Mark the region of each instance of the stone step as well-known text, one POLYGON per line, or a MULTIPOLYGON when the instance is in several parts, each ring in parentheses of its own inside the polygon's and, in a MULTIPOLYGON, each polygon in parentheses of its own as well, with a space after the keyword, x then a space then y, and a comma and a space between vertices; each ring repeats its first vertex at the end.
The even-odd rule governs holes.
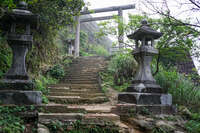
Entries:
POLYGON ((52 122, 53 121, 61 121, 65 123, 72 123, 77 121, 78 120, 82 123, 80 124, 89 125, 99 125, 104 126, 102 125, 109 126, 114 126, 114 124, 120 121, 120 117, 118 115, 110 113, 108 114, 107 112, 106 114, 102 113, 91 113, 87 114, 79 113, 39 113, 38 116, 38 122, 42 124, 48 124, 52 122))
POLYGON ((70 78, 66 78, 62 80, 69 81, 78 81, 82 82, 87 81, 85 82, 89 81, 87 82, 94 81, 98 81, 98 79, 96 78, 86 78, 88 79, 80 77, 78 78, 79 77, 75 78, 68 77, 70 78))
POLYGON ((77 79, 75 78, 80 79, 97 79, 98 77, 98 75, 80 75, 76 74, 78 75, 67 75, 62 79, 69 79, 74 78, 77 79))
POLYGON ((52 122, 53 121, 61 121, 66 123, 70 123, 78 121, 76 120, 81 120, 83 116, 83 113, 39 113, 38 116, 38 122, 42 124, 48 124, 52 122))
POLYGON ((103 93, 85 93, 83 92, 79 93, 75 92, 77 93, 73 92, 51 92, 47 95, 52 96, 73 96, 88 97, 94 97, 101 96, 105 96, 105 94, 103 93))
POLYGON ((66 86, 56 86, 48 87, 49 90, 56 89, 70 90, 75 89, 75 90, 80 89, 78 90, 86 89, 90 90, 88 89, 93 90, 95 89, 96 90, 100 90, 99 87, 100 86, 97 86, 94 84, 89 85, 85 86, 87 85, 83 86, 85 85, 69 84, 71 85, 64 87, 66 86))
POLYGON ((89 65, 86 63, 94 63, 96 65, 100 64, 99 65, 106 63, 104 61, 100 60, 87 60, 79 61, 81 60, 77 60, 75 61, 74 61, 70 64, 78 64, 82 63, 80 64, 89 65))
POLYGON ((79 108, 77 109, 83 109, 88 113, 111 113, 112 112, 114 108, 117 108, 115 106, 105 105, 100 104, 96 104, 94 105, 69 105, 68 108, 73 109, 74 108, 75 109, 79 108))
POLYGON ((73 108, 67 105, 61 104, 54 104, 50 103, 52 104, 38 105, 36 106, 38 109, 40 113, 84 113, 87 111, 83 108, 78 107, 74 108, 76 107, 73 108))
POLYGON ((118 115, 110 113, 108 114, 109 113, 104 114, 106 113, 89 113, 84 115, 83 116, 82 122, 83 124, 87 124, 89 123, 95 125, 108 125, 106 124, 110 125, 114 125, 115 122, 119 122, 120 121, 120 117, 118 115))
POLYGON ((59 88, 63 87, 70 88, 81 88, 79 89, 84 88, 94 88, 99 87, 99 84, 73 84, 73 87, 71 84, 67 83, 59 83, 61 84, 49 85, 48 84, 48 88, 59 88))
POLYGON ((98 84, 98 81, 86 81, 72 80, 64 80, 63 82, 71 84, 98 84))
POLYGON ((56 103, 65 104, 88 104, 103 103, 108 101, 108 98, 107 97, 103 97, 87 98, 83 98, 79 96, 47 96, 48 99, 50 99, 48 100, 56 103))
POLYGON ((75 72, 75 70, 79 71, 90 72, 97 72, 103 68, 103 67, 96 66, 92 67, 86 67, 74 66, 70 66, 72 67, 68 69, 69 71, 67 72, 70 72, 70 70, 75 72))
POLYGON ((78 73, 74 73, 66 75, 67 76, 74 76, 85 77, 83 76, 87 77, 85 76, 92 77, 98 77, 98 72, 96 73, 88 73, 90 74, 85 73, 81 73, 77 72, 78 73))
POLYGON ((74 78, 68 77, 70 78, 66 78, 63 80, 70 81, 98 81, 98 79, 96 78, 88 78, 90 77, 86 78, 78 77, 74 78))
POLYGON ((99 89, 58 89, 54 88, 56 89, 51 89, 50 92, 52 93, 56 92, 67 93, 89 93, 87 92, 92 93, 99 93, 103 92, 99 89))
POLYGON ((73 75, 68 75, 66 76, 62 79, 66 79, 79 80, 98 80, 98 75, 92 76, 87 76, 73 75))
POLYGON ((100 68, 94 68, 96 69, 92 68, 82 68, 78 67, 80 68, 76 67, 78 68, 72 66, 70 66, 74 68, 71 68, 67 69, 70 70, 68 72, 72 71, 73 72, 80 72, 93 73, 97 72, 102 69, 100 68))
MULTIPOLYGON (((75 65, 70 65, 72 66, 68 69, 72 70, 76 69, 81 70, 79 69, 86 70, 91 68, 93 70, 98 70, 103 68, 106 66, 100 65, 96 65, 90 66, 86 65, 80 66, 80 64, 75 64, 77 65, 73 64, 75 65)), ((94 64, 94 63, 93 62, 93 64, 94 64)))
POLYGON ((63 80, 70 81, 98 81, 98 79, 96 78, 84 78, 80 77, 74 78, 68 77, 70 78, 66 78, 63 80))
MULTIPOLYGON (((104 67, 104 64, 100 64, 90 63, 88 61, 88 64, 85 64, 81 63, 83 64, 76 63, 69 65, 72 66, 73 66, 73 68, 96 68, 96 69, 104 67)), ((72 69, 72 67, 70 68, 72 69)))
POLYGON ((54 104, 50 103, 52 104, 38 105, 36 105, 36 108, 40 111, 38 112, 45 113, 111 113, 114 107, 115 109, 115 106, 104 105, 100 104, 90 105, 70 105, 58 104, 54 104))
POLYGON ((92 76, 77 76, 73 75, 71 76, 67 76, 62 79, 65 80, 98 80, 98 77, 96 76, 90 77, 92 76))

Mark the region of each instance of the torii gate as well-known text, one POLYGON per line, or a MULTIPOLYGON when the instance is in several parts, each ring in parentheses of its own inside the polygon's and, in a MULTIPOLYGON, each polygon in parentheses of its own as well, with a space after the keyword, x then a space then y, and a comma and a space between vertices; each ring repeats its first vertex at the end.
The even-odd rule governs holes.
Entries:
MULTIPOLYGON (((79 55, 80 39, 80 23, 95 21, 104 20, 113 19, 113 16, 108 16, 98 17, 90 18, 80 19, 79 15, 78 17, 77 15, 75 18, 76 23, 77 22, 76 26, 76 30, 75 45, 75 57, 78 57, 79 55)), ((82 15, 86 15, 96 13, 109 12, 114 11, 118 11, 118 15, 122 20, 123 18, 123 10, 133 9, 135 8, 135 4, 130 4, 132 5, 116 6, 111 7, 103 8, 96 9, 83 11, 79 14, 82 15)), ((122 48, 123 46, 124 39, 124 35, 123 30, 121 33, 119 28, 118 27, 119 33, 118 41, 119 43, 119 48, 122 48)))

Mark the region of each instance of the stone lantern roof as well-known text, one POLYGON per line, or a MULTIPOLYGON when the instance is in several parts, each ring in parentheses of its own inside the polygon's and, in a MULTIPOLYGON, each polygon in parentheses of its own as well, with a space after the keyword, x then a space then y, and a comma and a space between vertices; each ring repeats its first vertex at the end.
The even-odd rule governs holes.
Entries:
POLYGON ((142 40, 145 36, 146 41, 148 41, 152 39, 157 39, 161 37, 162 35, 162 33, 157 31, 156 31, 150 27, 149 26, 146 20, 144 20, 140 23, 142 24, 140 28, 136 30, 133 34, 128 35, 128 38, 131 39, 138 40, 142 40))
POLYGON ((37 28, 39 17, 39 16, 34 14, 30 11, 27 10, 27 8, 28 6, 26 2, 22 1, 17 5, 17 8, 12 10, 11 12, 6 12, 4 16, 0 19, 0 22, 2 26, 1 27, 5 29, 8 26, 12 23, 15 22, 25 24, 30 24, 32 28, 37 28))

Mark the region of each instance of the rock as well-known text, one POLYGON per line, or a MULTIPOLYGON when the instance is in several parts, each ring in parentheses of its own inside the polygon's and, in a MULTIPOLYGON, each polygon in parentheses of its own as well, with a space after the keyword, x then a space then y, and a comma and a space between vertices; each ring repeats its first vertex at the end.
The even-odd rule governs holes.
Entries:
POLYGON ((38 128, 37 133, 50 133, 49 129, 45 126, 41 124, 38 124, 38 128))
POLYGON ((169 131, 174 131, 175 129, 175 127, 174 127, 170 124, 164 121, 157 121, 155 125, 157 126, 155 127, 163 128, 165 130, 171 132, 169 131))
POLYGON ((140 128, 147 130, 152 130, 154 127, 152 123, 148 121, 144 120, 133 119, 133 123, 140 128))
POLYGON ((187 107, 183 106, 181 106, 179 110, 180 114, 186 116, 187 118, 191 118, 192 113, 191 113, 187 107))
POLYGON ((173 133, 185 133, 181 131, 180 131, 176 131, 173 133))

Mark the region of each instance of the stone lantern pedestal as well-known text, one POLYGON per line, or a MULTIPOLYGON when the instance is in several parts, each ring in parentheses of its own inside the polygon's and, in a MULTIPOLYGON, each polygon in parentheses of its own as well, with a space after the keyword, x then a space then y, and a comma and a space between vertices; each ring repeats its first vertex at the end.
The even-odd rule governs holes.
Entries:
POLYGON ((162 33, 155 31, 149 27, 146 21, 142 21, 142 25, 137 31, 127 37, 136 41, 136 48, 133 53, 133 55, 138 63, 139 66, 135 77, 133 81, 131 86, 127 88, 126 92, 121 93, 118 95, 119 107, 121 111, 126 110, 126 109, 122 109, 128 107, 127 109, 131 109, 135 109, 136 112, 140 112, 142 109, 147 110, 152 113, 156 113, 158 114, 171 112, 172 98, 171 94, 167 94, 167 90, 163 88, 162 88, 157 84, 155 79, 153 77, 151 71, 151 67, 152 57, 158 53, 157 49, 154 48, 154 39, 159 39, 162 35, 162 33))
POLYGON ((1 28, 7 32, 7 41, 12 50, 13 55, 12 62, 12 66, 4 76, 2 80, 0 80, 0 102, 3 104, 41 104, 42 100, 40 91, 33 91, 33 84, 31 80, 30 80, 26 70, 25 61, 28 50, 31 46, 33 41, 33 37, 31 34, 31 28, 35 28, 37 24, 37 16, 31 13, 30 11, 26 10, 28 5, 24 2, 20 2, 17 9, 13 9, 12 11, 7 13, 1 18, 0 23, 2 24, 1 28))

